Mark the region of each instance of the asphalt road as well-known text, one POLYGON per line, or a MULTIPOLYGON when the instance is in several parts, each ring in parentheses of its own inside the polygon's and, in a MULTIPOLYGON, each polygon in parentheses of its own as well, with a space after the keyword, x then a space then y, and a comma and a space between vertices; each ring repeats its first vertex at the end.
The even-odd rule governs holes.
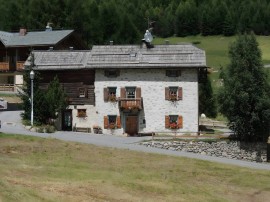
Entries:
POLYGON ((270 170, 270 163, 258 163, 238 160, 215 157, 186 152, 178 151, 174 151, 156 148, 151 147, 147 147, 137 144, 138 142, 151 139, 151 137, 129 137, 108 135, 96 134, 82 133, 72 132, 58 131, 55 133, 46 134, 48 133, 38 133, 29 131, 25 129, 21 123, 21 119, 20 115, 23 111, 0 111, 0 118, 2 125, 0 132, 28 135, 41 137, 46 138, 54 138, 66 141, 70 141, 91 144, 99 146, 111 147, 115 148, 124 149, 142 152, 153 153, 165 155, 169 155, 183 157, 198 159, 227 164, 256 169, 270 170))

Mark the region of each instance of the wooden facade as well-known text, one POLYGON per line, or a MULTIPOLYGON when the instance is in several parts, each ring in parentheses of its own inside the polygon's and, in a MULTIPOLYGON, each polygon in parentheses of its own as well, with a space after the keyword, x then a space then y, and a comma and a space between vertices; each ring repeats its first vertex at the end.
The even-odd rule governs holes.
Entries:
MULTIPOLYGON (((14 86, 22 84, 22 73, 24 68, 24 64, 32 50, 47 50, 51 49, 56 50, 87 50, 88 48, 86 44, 82 40, 73 30, 65 30, 45 31, 29 32, 25 29, 21 29, 19 33, 13 33, 0 31, 0 85, 4 85, 9 84, 14 86), (13 79, 7 78, 6 74, 12 75, 13 79)), ((6 88, 0 88, 0 91, 4 89, 6 88)))
POLYGON ((95 105, 94 83, 95 75, 95 71, 93 70, 65 70, 51 71, 47 70, 49 71, 40 71, 41 82, 40 87, 41 89, 45 89, 49 86, 48 85, 54 78, 56 76, 58 77, 59 81, 67 95, 69 104, 72 105, 85 105, 83 104, 91 105, 95 105))

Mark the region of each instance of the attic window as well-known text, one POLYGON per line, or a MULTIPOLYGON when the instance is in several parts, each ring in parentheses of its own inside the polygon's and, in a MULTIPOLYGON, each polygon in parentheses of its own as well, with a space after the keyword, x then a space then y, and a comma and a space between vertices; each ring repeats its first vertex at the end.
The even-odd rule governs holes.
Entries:
POLYGON ((119 70, 105 70, 104 72, 105 76, 110 78, 114 78, 118 76, 119 76, 119 70))
POLYGON ((177 77, 181 76, 181 71, 179 70, 166 70, 166 76, 171 77, 177 77))

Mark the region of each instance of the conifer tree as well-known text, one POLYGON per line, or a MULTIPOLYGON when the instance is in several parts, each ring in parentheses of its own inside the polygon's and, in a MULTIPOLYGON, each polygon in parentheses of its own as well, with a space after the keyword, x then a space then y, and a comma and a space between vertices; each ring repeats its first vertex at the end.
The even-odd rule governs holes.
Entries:
POLYGON ((245 34, 238 37, 237 41, 232 44, 229 51, 230 63, 224 75, 224 87, 220 90, 218 99, 220 106, 220 111, 228 118, 230 127, 235 133, 240 140, 249 141, 261 141, 266 139, 269 134, 270 112, 270 87, 267 81, 266 74, 264 71, 261 58, 261 54, 254 34, 249 35, 245 34))

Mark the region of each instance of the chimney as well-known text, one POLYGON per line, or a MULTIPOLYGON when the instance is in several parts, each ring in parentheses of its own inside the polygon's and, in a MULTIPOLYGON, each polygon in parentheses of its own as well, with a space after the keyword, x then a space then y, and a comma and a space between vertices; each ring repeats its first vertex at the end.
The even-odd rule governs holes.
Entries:
POLYGON ((110 45, 113 45, 113 41, 110 41, 110 45))
POLYGON ((19 36, 25 36, 27 33, 27 29, 25 28, 20 28, 19 32, 19 36))
POLYGON ((48 22, 46 27, 45 31, 52 31, 52 27, 51 26, 53 23, 48 22))

